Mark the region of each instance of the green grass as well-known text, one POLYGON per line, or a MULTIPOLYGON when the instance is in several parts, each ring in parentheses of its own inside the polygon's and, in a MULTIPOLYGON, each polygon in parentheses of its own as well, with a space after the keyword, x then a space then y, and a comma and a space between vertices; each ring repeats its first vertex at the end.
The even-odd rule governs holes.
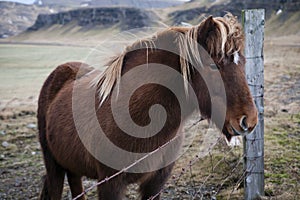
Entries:
POLYGON ((289 187, 289 192, 294 191, 295 195, 300 191, 296 191, 300 181, 299 173, 300 165, 299 161, 300 159, 300 147, 299 128, 300 114, 282 114, 273 119, 275 127, 271 129, 267 128, 265 135, 265 173, 266 191, 268 191, 269 195, 275 195, 283 191, 283 187, 289 187))
POLYGON ((13 98, 19 98, 23 99, 32 96, 36 97, 43 82, 49 73, 58 65, 69 61, 84 61, 89 54, 91 50, 87 47, 58 46, 28 45, 4 44, 0 44, 0 100, 9 100, 13 98))

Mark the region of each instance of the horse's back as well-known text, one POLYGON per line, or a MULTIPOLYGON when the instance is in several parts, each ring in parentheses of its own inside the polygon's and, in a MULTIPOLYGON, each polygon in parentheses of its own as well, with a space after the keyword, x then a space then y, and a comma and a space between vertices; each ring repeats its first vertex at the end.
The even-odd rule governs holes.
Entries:
POLYGON ((45 131, 45 116, 49 106, 56 95, 65 84, 66 82, 70 81, 75 80, 78 75, 81 76, 88 72, 92 70, 88 65, 78 62, 70 62, 58 66, 47 78, 42 87, 39 98, 38 103, 38 115, 37 113, 38 121, 38 125, 40 132, 40 134, 45 131), (80 74, 77 75, 77 74, 80 70, 80 74))
POLYGON ((74 80, 78 78, 91 71, 93 69, 87 65, 83 63, 77 62, 70 62, 58 66, 48 77, 44 83, 40 93, 38 105, 40 111, 45 110, 43 111, 47 110, 47 107, 51 102, 59 91, 67 81, 74 80))

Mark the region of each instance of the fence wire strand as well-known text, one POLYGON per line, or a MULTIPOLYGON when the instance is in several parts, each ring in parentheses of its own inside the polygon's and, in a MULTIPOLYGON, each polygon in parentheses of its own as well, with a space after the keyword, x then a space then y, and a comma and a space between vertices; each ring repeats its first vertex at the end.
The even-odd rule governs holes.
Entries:
MULTIPOLYGON (((80 198, 96 187, 97 187, 114 178, 125 172, 129 169, 133 167, 137 164, 139 163, 150 156, 159 151, 168 145, 175 140, 181 135, 177 134, 175 137, 170 140, 153 151, 152 151, 147 154, 126 167, 112 175, 103 179, 95 184, 86 189, 81 193, 74 198, 72 199, 75 200, 76 200, 80 198)), ((200 119, 196 121, 190 126, 186 129, 189 130, 195 126, 203 120, 205 119, 201 118, 200 119)))
MULTIPOLYGON (((231 165, 226 161, 225 156, 235 151, 235 147, 231 147, 229 151, 225 152, 223 151, 224 156, 221 160, 220 158, 217 163, 213 163, 213 155, 212 151, 215 146, 222 143, 224 139, 221 137, 219 137, 214 144, 209 147, 206 152, 206 155, 203 156, 203 152, 198 152, 194 157, 187 162, 189 163, 180 168, 182 169, 176 174, 172 175, 168 183, 177 186, 180 180, 185 174, 190 173, 190 181, 193 186, 194 190, 191 195, 191 199, 195 199, 199 196, 202 200, 204 197, 201 191, 202 191, 204 187, 212 176, 214 176, 215 171, 221 164, 225 162, 229 166, 231 165), (210 156, 211 170, 210 174, 205 177, 201 184, 197 188, 193 175, 192 168, 199 160, 208 155, 210 156)), ((179 133, 175 137, 163 145, 159 147, 153 151, 147 154, 126 167, 110 176, 103 179, 97 182, 85 190, 80 194, 72 200, 76 200, 88 193, 88 192, 101 185, 120 175, 128 170, 145 159, 164 148, 178 137, 179 137, 179 133)), ((245 155, 243 154, 240 158, 234 165, 228 173, 223 179, 223 181, 219 184, 215 195, 219 193, 224 185, 232 175, 239 167, 245 155)), ((234 191, 238 189, 243 182, 247 172, 245 169, 242 174, 234 185, 232 190, 228 195, 227 199, 231 199, 230 198, 234 191)), ((169 188, 163 188, 156 194, 149 198, 149 200, 152 200, 159 196, 169 188)), ((185 130, 189 130, 200 123, 204 119, 199 119, 187 128, 185 130)))

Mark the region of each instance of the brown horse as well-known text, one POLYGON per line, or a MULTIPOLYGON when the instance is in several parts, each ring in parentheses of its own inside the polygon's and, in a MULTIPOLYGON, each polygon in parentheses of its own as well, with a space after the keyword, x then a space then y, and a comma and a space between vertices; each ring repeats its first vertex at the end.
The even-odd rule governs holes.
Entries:
MULTIPOLYGON (((41 195, 41 199, 60 199, 62 194, 64 178, 66 173, 73 198, 83 192, 81 176, 102 180, 126 166, 126 164, 115 167, 101 161, 102 157, 121 161, 123 157, 104 147, 107 142, 97 141, 97 131, 94 127, 92 113, 84 111, 86 107, 92 107, 96 117, 96 121, 111 143, 125 151, 137 153, 147 153, 159 148, 177 136, 180 131, 182 119, 187 117, 198 107, 202 116, 213 121, 229 141, 232 136, 251 132, 257 124, 257 111, 247 84, 244 71, 245 59, 243 55, 244 38, 241 26, 230 13, 222 17, 209 17, 196 26, 187 28, 171 27, 157 34, 151 38, 139 41, 127 47, 123 53, 110 61, 105 71, 99 74, 92 68, 82 63, 67 63, 59 66, 52 72, 43 85, 38 102, 38 116, 39 138, 43 153, 47 173, 41 195), (142 127, 148 126, 153 121, 165 121, 160 130, 154 130, 157 134, 146 137, 135 137, 118 126, 114 109, 118 109, 128 107, 129 117, 137 126, 142 127), (150 78, 171 87, 177 88, 181 101, 168 87, 150 82, 139 87, 131 94, 127 88, 136 85, 140 75, 145 79, 150 78), (147 66, 138 76, 128 75, 129 79, 123 80, 122 77, 143 65, 147 66), (178 73, 167 73, 163 70, 155 73, 159 68, 156 64, 167 66, 178 73), (79 104, 79 113, 81 121, 78 126, 74 111, 79 104), (163 107, 164 111, 157 111, 151 107, 158 104, 163 107), (213 111, 224 117, 223 121, 219 118, 212 118, 213 111), (182 99, 187 107, 183 111, 180 104, 182 99), (193 92, 197 100, 196 104, 191 100, 193 92), (128 101, 124 99, 127 92, 131 95, 128 101), (221 96, 223 86, 226 97, 221 96), (201 47, 196 46, 193 41, 197 42, 201 47), (96 147, 90 150, 88 145, 96 147), (84 142, 86 138, 91 145, 84 142), (76 86, 77 94, 73 93, 76 86), (116 88, 117 96, 113 95, 116 88), (74 100, 74 94, 79 97, 74 100), (117 108, 113 108, 114 102, 117 108), (221 77, 220 81, 217 76, 221 77)), ((169 155, 173 156, 172 153, 153 160, 162 167, 157 169, 137 172, 127 171, 98 186, 98 193, 99 199, 112 200, 121 200, 128 184, 138 183, 142 199, 149 199, 160 191, 170 175, 174 162, 161 164, 169 155)), ((128 116, 121 112, 117 117, 127 125, 128 116)), ((179 141, 176 145, 180 145, 182 137, 179 141)), ((160 199, 158 194, 154 199, 160 199)), ((84 200, 84 195, 79 198, 84 200)), ((174 154, 178 153, 175 149, 174 154)))

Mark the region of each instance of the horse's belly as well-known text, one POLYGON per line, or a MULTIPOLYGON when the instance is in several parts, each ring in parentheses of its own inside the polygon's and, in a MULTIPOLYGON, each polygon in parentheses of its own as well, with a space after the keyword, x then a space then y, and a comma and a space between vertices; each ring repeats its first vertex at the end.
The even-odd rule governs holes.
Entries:
MULTIPOLYGON (((60 143, 56 143, 58 142, 53 143, 49 142, 49 146, 51 150, 51 152, 54 158, 59 165, 65 169, 71 172, 81 176, 86 176, 92 178, 97 178, 97 173, 92 163, 87 159, 90 155, 85 155, 77 149, 70 149, 70 148, 72 144, 65 142, 63 142, 65 140, 61 140, 62 142, 60 143)), ((59 138, 54 138, 56 141, 61 139, 61 137, 59 138)))

